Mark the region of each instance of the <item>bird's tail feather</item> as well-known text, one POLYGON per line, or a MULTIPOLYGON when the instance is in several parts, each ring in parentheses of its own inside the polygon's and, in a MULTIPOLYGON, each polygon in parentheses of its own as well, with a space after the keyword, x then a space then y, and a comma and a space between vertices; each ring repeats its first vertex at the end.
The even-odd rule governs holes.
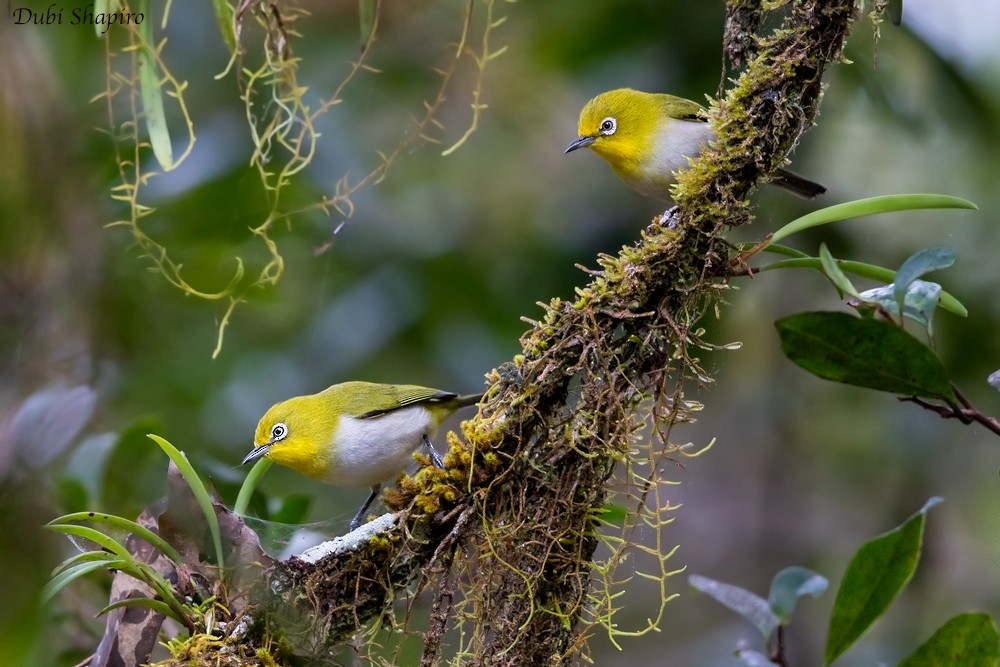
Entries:
POLYGON ((778 169, 773 179, 772 183, 789 191, 797 195, 808 199, 812 199, 826 192, 828 188, 816 182, 784 169, 778 169))

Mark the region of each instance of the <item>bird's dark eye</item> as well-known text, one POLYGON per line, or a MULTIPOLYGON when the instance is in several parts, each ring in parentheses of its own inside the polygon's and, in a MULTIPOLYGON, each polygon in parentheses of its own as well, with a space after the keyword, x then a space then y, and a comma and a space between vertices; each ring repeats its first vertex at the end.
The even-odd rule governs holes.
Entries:
POLYGON ((286 437, 288 430, 284 423, 276 423, 271 429, 270 436, 271 442, 280 440, 286 437))
POLYGON ((612 117, 608 117, 603 120, 600 125, 599 129, 601 134, 606 135, 613 134, 616 130, 616 120, 612 117))

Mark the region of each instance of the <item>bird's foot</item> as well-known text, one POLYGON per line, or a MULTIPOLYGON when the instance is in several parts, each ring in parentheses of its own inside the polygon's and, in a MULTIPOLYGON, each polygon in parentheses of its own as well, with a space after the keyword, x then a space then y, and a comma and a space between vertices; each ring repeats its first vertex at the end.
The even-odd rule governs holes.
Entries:
POLYGON ((676 204, 653 220, 653 224, 661 226, 665 226, 669 229, 673 229, 678 222, 677 215, 679 208, 676 204))
POLYGON ((444 465, 443 458, 434 447, 429 437, 425 433, 423 440, 427 447, 433 464, 436 468, 443 469, 444 465))

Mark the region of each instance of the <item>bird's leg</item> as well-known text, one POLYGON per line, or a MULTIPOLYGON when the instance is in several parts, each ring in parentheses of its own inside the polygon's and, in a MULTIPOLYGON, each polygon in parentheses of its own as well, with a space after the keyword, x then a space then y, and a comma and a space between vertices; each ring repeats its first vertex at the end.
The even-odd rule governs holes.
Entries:
POLYGON ((428 449, 433 465, 438 468, 444 468, 443 460, 440 454, 436 450, 427 434, 423 434, 423 440, 428 449))
POLYGON ((361 523, 366 512, 378 496, 381 484, 376 484, 371 487, 371 492, 368 498, 363 504, 349 524, 349 532, 355 530, 361 523))
POLYGON ((653 220, 651 226, 656 225, 665 226, 669 229, 673 229, 676 225, 677 221, 673 219, 679 211, 679 206, 675 205, 653 220))

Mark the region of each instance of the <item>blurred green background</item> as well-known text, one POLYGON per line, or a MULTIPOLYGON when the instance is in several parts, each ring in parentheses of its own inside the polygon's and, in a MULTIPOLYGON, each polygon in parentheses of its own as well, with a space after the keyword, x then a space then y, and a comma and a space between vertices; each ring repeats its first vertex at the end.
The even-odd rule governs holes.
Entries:
MULTIPOLYGON (((621 85, 701 99, 719 86, 723 3, 648 0, 612 3, 548 2, 496 5, 509 20, 492 34, 493 48, 509 47, 486 71, 481 127, 458 152, 442 158, 440 145, 416 145, 393 165, 384 181, 357 194, 354 215, 334 238, 340 218, 308 213, 275 233, 287 270, 277 288, 255 290, 235 312, 220 357, 210 359, 224 305, 185 297, 152 271, 124 229, 103 227, 126 213, 109 195, 117 177, 104 104, 88 102, 105 87, 105 48, 88 26, 0 24, 0 568, 0 653, 19 665, 71 665, 92 651, 104 624, 90 618, 106 601, 107 574, 74 584, 49 605, 38 605, 38 590, 71 546, 38 528, 56 515, 87 507, 132 516, 162 493, 165 458, 142 434, 153 430, 176 444, 231 500, 257 419, 274 401, 349 379, 416 383, 465 392, 481 388, 483 373, 517 353, 522 316, 538 317, 537 301, 571 294, 598 252, 615 252, 664 208, 624 187, 596 155, 561 152, 575 135, 578 109, 595 93, 621 85)), ((677 567, 763 592, 775 571, 794 563, 817 569, 836 585, 850 555, 865 540, 896 525, 935 494, 947 501, 930 513, 925 557, 909 589, 870 635, 837 664, 895 663, 953 614, 974 609, 1000 613, 997 438, 878 394, 822 382, 782 358, 772 322, 798 310, 844 308, 820 274, 776 272, 739 282, 719 320, 705 322, 714 343, 743 342, 742 349, 703 357, 718 382, 691 395, 707 405, 698 424, 674 435, 700 445, 717 438, 713 450, 665 475, 683 483, 669 492, 681 508, 671 529, 677 567)), ((886 25, 876 53, 868 21, 858 24, 844 63, 831 69, 820 117, 795 154, 793 167, 831 189, 819 204, 764 189, 755 198, 757 223, 733 236, 748 241, 819 205, 886 193, 940 192, 972 199, 980 211, 901 214, 825 227, 796 238, 794 245, 813 255, 824 240, 835 255, 893 267, 924 246, 949 245, 957 252, 957 266, 934 277, 970 308, 968 320, 941 313, 935 325, 941 357, 972 401, 988 413, 1000 412, 1000 397, 984 380, 1000 363, 998 279, 1000 238, 1000 9, 972 0, 939 5, 928 0, 906 2, 903 28, 886 25)), ((257 269, 267 258, 248 231, 266 213, 241 104, 232 79, 215 80, 227 62, 208 4, 179 0, 173 4, 165 58, 190 85, 188 100, 198 139, 194 153, 178 171, 149 185, 147 203, 160 208, 143 225, 187 265, 189 281, 206 290, 224 287, 239 255, 257 269)), ((385 3, 370 63, 382 73, 362 72, 323 121, 319 153, 289 195, 297 202, 313 202, 347 172, 358 179, 396 145, 438 81, 433 71, 452 56, 465 2, 385 3)), ((624 642, 624 653, 594 637, 596 665, 729 665, 737 640, 754 640, 754 629, 687 588, 683 574, 669 583, 682 596, 670 604, 660 632, 624 642)), ((357 2, 304 3, 311 14, 297 22, 300 83, 327 95, 358 55, 357 2)), ((274 468, 263 481, 274 510, 289 493, 312 497, 308 520, 335 519, 341 531, 367 491, 335 489, 274 468)), ((832 592, 803 603, 789 639, 792 664, 818 664, 832 592)), ((468 123, 472 72, 466 59, 442 112, 444 146, 458 139, 468 123)), ((638 627, 654 607, 637 584, 618 623, 638 627)))

